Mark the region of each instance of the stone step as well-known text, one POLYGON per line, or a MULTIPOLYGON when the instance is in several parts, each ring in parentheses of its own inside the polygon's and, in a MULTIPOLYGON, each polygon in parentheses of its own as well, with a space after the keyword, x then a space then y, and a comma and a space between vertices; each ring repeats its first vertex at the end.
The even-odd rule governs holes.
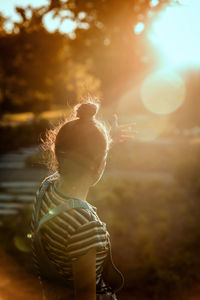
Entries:
POLYGON ((14 209, 0 209, 0 216, 4 215, 8 216, 9 215, 17 215, 18 214, 18 210, 14 209))
POLYGON ((9 192, 9 194, 15 194, 13 195, 24 194, 35 195, 37 190, 37 188, 33 187, 34 188, 30 188, 26 187, 28 188, 9 188, 9 190, 8 191, 5 189, 4 188, 4 192, 9 192))
POLYGON ((29 147, 25 148, 25 146, 23 149, 23 147, 19 149, 17 153, 22 154, 28 155, 38 153, 36 152, 40 151, 40 147, 38 146, 32 146, 34 147, 29 147))
POLYGON ((0 182, 0 188, 6 188, 4 189, 10 188, 8 189, 12 188, 19 189, 25 188, 29 188, 33 189, 34 188, 38 188, 38 187, 40 184, 40 182, 30 181, 6 181, 4 182, 0 182))
POLYGON ((35 197, 36 196, 27 194, 23 195, 16 195, 4 193, 0 193, 0 201, 7 201, 22 202, 33 202, 35 198, 35 197))
POLYGON ((40 151, 38 146, 34 146, 32 147, 24 148, 20 148, 18 151, 14 152, 10 152, 1 156, 0 157, 0 169, 20 169, 25 167, 25 162, 26 158, 33 154, 35 154, 40 151))
POLYGON ((0 162, 0 169, 21 169, 25 168, 25 164, 24 161, 18 161, 20 162, 13 161, 15 162, 2 161, 4 162, 0 162))
POLYGON ((24 208, 24 204, 22 203, 12 203, 8 202, 10 203, 0 203, 0 210, 2 208, 13 209, 17 209, 24 208))
POLYGON ((8 154, 2 155, 0 158, 0 162, 19 162, 24 161, 24 155, 22 154, 14 154, 10 153, 8 154))

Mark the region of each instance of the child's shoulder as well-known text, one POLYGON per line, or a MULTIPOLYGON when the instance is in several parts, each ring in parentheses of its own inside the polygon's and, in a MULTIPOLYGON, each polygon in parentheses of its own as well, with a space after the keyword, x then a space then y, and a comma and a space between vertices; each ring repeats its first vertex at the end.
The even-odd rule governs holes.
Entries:
POLYGON ((58 179, 59 175, 59 173, 57 172, 54 173, 44 178, 40 184, 38 190, 37 189, 37 194, 38 194, 47 189, 49 185, 53 182, 58 179))

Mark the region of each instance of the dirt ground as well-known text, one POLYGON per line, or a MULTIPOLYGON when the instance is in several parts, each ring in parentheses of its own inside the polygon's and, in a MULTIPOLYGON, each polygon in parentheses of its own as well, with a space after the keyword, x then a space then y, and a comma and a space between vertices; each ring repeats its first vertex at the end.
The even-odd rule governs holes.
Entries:
POLYGON ((13 300, 11 299, 20 300, 38 300, 42 299, 41 287, 39 281, 35 277, 30 274, 27 274, 23 268, 11 257, 6 254, 1 248, 0 251, 0 262, 1 260, 0 269, 0 300, 13 300))

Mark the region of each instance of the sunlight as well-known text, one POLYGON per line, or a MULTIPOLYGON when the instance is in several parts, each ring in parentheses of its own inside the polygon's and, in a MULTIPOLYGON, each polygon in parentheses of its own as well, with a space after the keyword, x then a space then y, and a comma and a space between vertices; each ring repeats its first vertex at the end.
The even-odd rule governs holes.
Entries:
POLYGON ((193 64, 200 63, 200 17, 199 19, 200 1, 198 0, 192 0, 188 1, 186 0, 182 0, 180 5, 172 5, 168 7, 162 12, 160 14, 153 24, 150 32, 148 37, 160 50, 163 55, 165 65, 166 64, 176 65, 189 64, 193 64))
POLYGON ((156 114, 166 115, 171 113, 178 109, 182 104, 184 100, 185 96, 185 86, 183 81, 179 75, 174 72, 170 70, 164 69, 165 70, 158 71, 149 75, 143 82, 141 88, 141 98, 144 105, 148 110, 156 114))
POLYGON ((134 112, 138 111, 138 106, 140 106, 140 101, 138 101, 140 98, 140 88, 139 84, 135 81, 134 85, 121 96, 118 101, 118 105, 116 108, 116 112, 120 117, 120 123, 130 123, 135 122, 137 125, 137 129, 138 133, 134 139, 139 141, 148 142, 153 141, 160 137, 163 133, 170 129, 170 125, 169 124, 167 115, 151 114, 147 113, 139 114, 135 114, 134 112))

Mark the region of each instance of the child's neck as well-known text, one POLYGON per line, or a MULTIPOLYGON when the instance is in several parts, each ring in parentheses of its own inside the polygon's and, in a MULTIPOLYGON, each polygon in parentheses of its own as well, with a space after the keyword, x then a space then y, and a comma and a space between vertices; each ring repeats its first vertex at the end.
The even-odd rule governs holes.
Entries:
POLYGON ((89 184, 88 184, 86 179, 78 181, 70 181, 70 179, 65 178, 61 176, 60 176, 58 180, 56 182, 56 189, 64 195, 68 197, 70 197, 86 201, 87 196, 89 189, 89 184))

